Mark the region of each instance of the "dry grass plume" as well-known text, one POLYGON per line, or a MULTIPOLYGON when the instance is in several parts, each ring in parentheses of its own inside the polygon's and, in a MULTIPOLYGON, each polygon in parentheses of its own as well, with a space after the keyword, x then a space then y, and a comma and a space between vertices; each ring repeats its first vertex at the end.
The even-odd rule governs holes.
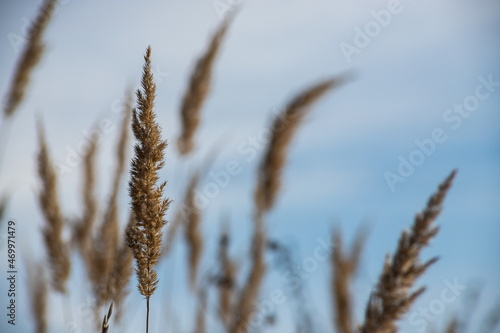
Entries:
POLYGON ((437 233, 439 229, 434 223, 442 208, 442 204, 456 174, 455 169, 438 188, 437 192, 428 200, 426 208, 416 216, 410 231, 403 231, 396 250, 392 257, 387 257, 383 270, 375 289, 370 296, 365 315, 365 319, 361 329, 362 333, 392 333, 397 331, 396 321, 400 319, 402 315, 406 313, 417 297, 424 291, 423 287, 412 292, 411 290, 417 278, 423 274, 438 258, 434 258, 424 263, 420 263, 419 256, 421 251, 437 233))
POLYGON ((281 176, 285 163, 287 151, 293 135, 312 104, 330 89, 343 83, 344 78, 336 78, 322 82, 307 89, 296 96, 288 105, 273 121, 271 128, 272 135, 267 147, 265 154, 258 171, 255 198, 254 232, 252 238, 251 267, 239 299, 235 314, 230 325, 229 333, 241 333, 246 332, 249 320, 254 308, 254 304, 259 294, 262 282, 266 273, 266 268, 264 256, 266 241, 266 230, 262 216, 273 207, 279 190, 281 176))
POLYGON ((199 181, 200 176, 199 173, 195 173, 191 178, 189 182, 187 191, 184 200, 184 212, 183 216, 184 220, 182 223, 185 227, 185 238, 188 249, 188 261, 190 286, 193 291, 196 289, 196 282, 198 269, 203 249, 203 239, 200 227, 201 216, 199 208, 196 203, 195 198, 196 191, 199 181))
POLYGON ((271 209, 275 202, 281 183, 281 176, 286 160, 286 156, 293 136, 312 105, 329 90, 340 85, 345 81, 345 77, 340 77, 324 81, 310 87, 298 94, 274 120, 270 128, 272 134, 259 169, 257 185, 255 193, 255 198, 257 213, 261 214, 271 209))
POLYGON ((71 267, 69 246, 62 239, 62 233, 64 226, 64 220, 59 206, 57 177, 50 158, 41 121, 38 124, 39 149, 38 156, 38 173, 41 184, 41 188, 38 195, 39 205, 45 220, 45 225, 43 229, 43 236, 51 270, 51 280, 53 288, 57 291, 62 293, 66 293, 66 283, 69 276, 71 267))
POLYGON ((132 108, 132 99, 129 97, 125 105, 119 138, 116 150, 116 167, 112 183, 111 191, 107 206, 105 211, 104 218, 99 228, 96 239, 94 242, 95 246, 94 265, 97 266, 100 273, 99 285, 102 292, 100 302, 103 303, 110 301, 114 293, 113 286, 111 282, 111 276, 113 273, 114 265, 116 260, 121 261, 122 257, 117 259, 117 255, 124 254, 122 247, 119 243, 119 238, 120 230, 118 208, 118 197, 121 185, 124 179, 125 173, 127 166, 127 149, 129 141, 129 130, 132 108))
POLYGON ((98 207, 95 190, 96 180, 96 165, 97 145, 96 138, 94 137, 89 142, 89 147, 83 159, 82 195, 83 200, 82 204, 83 208, 83 214, 81 218, 74 228, 73 238, 89 270, 91 270, 93 266, 92 255, 93 246, 92 241, 92 233, 98 211, 98 207))
POLYGON ((37 14, 28 31, 28 39, 23 49, 17 64, 12 81, 10 85, 6 98, 6 103, 4 111, 4 117, 9 118, 13 115, 24 98, 33 70, 39 62, 44 52, 45 46, 42 40, 45 30, 53 14, 57 1, 55 0, 44 0, 40 6, 37 14))
POLYGON ((131 175, 129 183, 129 193, 131 200, 131 204, 135 219, 135 223, 129 226, 126 231, 127 244, 132 251, 136 265, 136 273, 139 281, 138 288, 141 294, 146 297, 147 305, 146 331, 148 331, 149 321, 149 301, 158 284, 158 276, 154 268, 161 256, 162 228, 166 223, 164 217, 170 203, 168 199, 163 198, 166 181, 158 185, 159 177, 158 173, 164 165, 164 152, 167 146, 167 142, 161 138, 161 130, 155 119, 154 104, 156 87, 151 70, 151 48, 148 46, 144 59, 143 73, 141 82, 142 90, 137 90, 137 108, 133 110, 132 123, 132 128, 136 141, 134 148, 134 156, 131 163, 131 175))
POLYGON ((187 89, 183 97, 180 111, 181 121, 181 133, 176 144, 181 155, 186 155, 194 148, 194 137, 199 126, 201 115, 201 110, 210 90, 214 63, 231 20, 227 18, 220 26, 212 38, 207 49, 197 61, 190 78, 187 89))

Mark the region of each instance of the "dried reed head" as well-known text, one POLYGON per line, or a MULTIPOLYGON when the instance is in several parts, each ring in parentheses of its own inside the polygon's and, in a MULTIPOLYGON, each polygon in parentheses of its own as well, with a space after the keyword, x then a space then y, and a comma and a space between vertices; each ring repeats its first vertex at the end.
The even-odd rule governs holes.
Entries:
POLYGON ((254 233, 252 241, 252 261, 250 271, 240 296, 237 309, 229 329, 230 333, 241 333, 246 331, 250 317, 254 307, 254 303, 259 293, 266 269, 264 258, 266 239, 265 227, 263 221, 263 214, 273 207, 279 188, 281 175, 285 162, 285 156, 293 135, 312 104, 316 101, 330 89, 341 84, 345 81, 345 77, 339 77, 322 82, 307 89, 295 97, 281 114, 274 119, 272 126, 272 135, 264 157, 259 168, 255 193, 255 203, 256 209, 254 218, 255 220, 254 233))
POLYGON ((12 82, 10 84, 4 111, 4 117, 8 118, 12 116, 24 98, 26 90, 30 80, 32 72, 41 59, 45 47, 42 38, 46 27, 51 18, 58 0, 45 0, 40 6, 36 17, 29 28, 28 33, 28 40, 22 51, 16 67, 12 82))
POLYGON ((99 240, 101 234, 94 235, 97 217, 99 208, 97 203, 96 192, 97 174, 96 170, 98 147, 97 137, 93 136, 89 142, 89 147, 83 159, 82 195, 83 201, 83 212, 82 217, 74 227, 73 234, 73 241, 79 250, 87 269, 88 277, 91 283, 96 301, 95 315, 99 316, 99 306, 103 304, 107 299, 106 288, 103 287, 103 274, 106 270, 103 264, 102 257, 101 243, 99 240))
MULTIPOLYGON (((119 245, 119 228, 118 197, 121 183, 123 179, 127 164, 127 153, 130 120, 132 110, 131 103, 132 103, 130 96, 126 101, 116 152, 116 158, 117 164, 112 183, 112 187, 107 207, 104 215, 104 219, 101 224, 97 236, 94 241, 94 257, 93 264, 98 274, 98 278, 95 287, 101 291, 98 297, 98 304, 102 304, 107 302, 112 298, 114 291, 109 287, 112 287, 111 279, 117 255, 124 251, 119 245)), ((126 251, 130 251, 127 247, 126 251)))
POLYGON ((415 220, 409 232, 404 231, 401 236, 396 251, 391 258, 387 257, 383 270, 375 289, 370 296, 365 315, 365 320, 361 329, 363 333, 391 333, 397 331, 396 321, 407 311, 417 297, 423 292, 425 288, 420 288, 413 292, 410 291, 418 277, 424 273, 428 267, 438 260, 434 258, 422 264, 419 259, 420 252, 438 232, 439 228, 433 224, 442 209, 442 204, 456 174, 455 169, 438 188, 437 192, 428 200, 426 208, 420 213, 416 215, 415 220))
POLYGON ((227 30, 231 19, 226 19, 220 26, 212 38, 208 47, 201 57, 197 61, 190 78, 188 86, 183 98, 180 112, 181 118, 181 133, 176 144, 181 155, 186 155, 194 148, 194 136, 199 126, 201 115, 201 110, 210 90, 214 63, 227 30))
POLYGON ((342 237, 340 231, 336 231, 333 236, 335 246, 332 257, 332 269, 333 271, 332 286, 334 309, 333 317, 334 321, 334 325, 338 333, 351 333, 355 331, 352 310, 352 301, 351 284, 359 265, 360 257, 366 238, 366 234, 364 231, 357 234, 350 254, 344 253, 342 242, 342 237))
POLYGON ((54 289, 59 292, 66 293, 66 282, 69 276, 71 263, 69 247, 62 241, 62 233, 64 225, 64 220, 59 205, 58 194, 57 177, 50 158, 41 121, 38 124, 39 145, 38 162, 38 173, 41 183, 41 189, 38 196, 40 207, 45 220, 45 225, 43 229, 43 236, 50 264, 52 277, 51 281, 54 289))
POLYGON ((322 96, 328 91, 333 88, 339 86, 345 82, 346 77, 339 77, 324 81, 310 87, 298 94, 278 116, 273 121, 271 128, 271 138, 268 144, 265 154, 258 171, 258 178, 255 193, 255 201, 258 215, 271 209, 275 202, 281 183, 281 176, 285 164, 287 152, 294 134, 312 105, 322 96))
POLYGON ((77 246, 88 267, 93 265, 91 252, 92 248, 91 242, 92 232, 95 222, 98 210, 97 200, 95 192, 96 176, 96 166, 97 144, 96 138, 94 136, 89 143, 89 147, 84 157, 84 172, 82 186, 83 208, 84 208, 83 215, 79 223, 75 225, 73 235, 73 241, 77 246))
POLYGON ((193 292, 196 288, 196 281, 199 263, 200 261, 203 249, 203 239, 200 228, 201 216, 199 208, 195 201, 196 190, 198 185, 200 176, 199 173, 195 173, 189 182, 187 191, 184 200, 184 211, 182 224, 185 225, 185 238, 188 249, 189 276, 190 282, 190 286, 193 292))
POLYGON ((132 130, 137 141, 134 148, 134 156, 131 163, 131 177, 129 183, 129 192, 132 208, 135 218, 135 223, 127 228, 126 233, 127 244, 132 251, 136 264, 136 272, 139 281, 138 288, 141 293, 148 300, 157 288, 158 280, 156 271, 153 269, 160 257, 162 236, 162 228, 166 224, 164 217, 170 203, 168 199, 162 198, 166 182, 157 185, 159 178, 158 174, 164 163, 164 151, 168 143, 161 138, 161 130, 156 121, 153 108, 156 88, 151 71, 151 48, 148 47, 144 59, 143 73, 141 82, 142 90, 137 90, 137 108, 133 110, 132 125, 132 130))
POLYGON ((116 257, 118 250, 119 228, 118 213, 117 206, 112 207, 106 212, 105 219, 100 226, 96 236, 93 241, 92 262, 92 278, 96 300, 96 304, 98 307, 111 300, 113 292, 110 288, 110 280, 116 257))

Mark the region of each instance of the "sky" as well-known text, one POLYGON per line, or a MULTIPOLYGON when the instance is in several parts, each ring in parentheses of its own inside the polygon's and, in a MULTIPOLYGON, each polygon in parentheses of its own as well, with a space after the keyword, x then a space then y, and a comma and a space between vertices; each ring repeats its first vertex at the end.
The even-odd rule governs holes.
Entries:
MULTIPOLYGON (((331 332, 330 268, 329 261, 310 262, 317 248, 329 240, 332 228, 340 226, 348 244, 362 225, 370 228, 355 289, 356 318, 361 321, 365 302, 382 268, 384 256, 395 249, 400 232, 408 227, 441 181, 456 167, 458 174, 438 220, 440 232, 421 256, 425 259, 441 257, 416 284, 428 288, 401 324, 404 333, 419 332, 436 324, 438 328, 465 305, 468 292, 481 287, 480 305, 473 320, 476 324, 500 296, 500 242, 500 75, 499 58, 500 4, 495 0, 377 1, 301 0, 247 1, 241 0, 141 1, 121 0, 93 1, 61 0, 44 37, 48 47, 32 78, 26 98, 13 119, 0 174, 1 189, 13 193, 6 218, 16 221, 20 271, 18 325, 11 327, 2 315, 1 332, 24 332, 32 330, 24 259, 44 260, 40 232, 43 222, 36 200, 36 115, 43 119, 52 156, 58 166, 61 202, 67 216, 80 217, 82 168, 78 157, 97 123, 101 137, 99 161, 99 200, 106 200, 114 170, 113 151, 119 129, 120 109, 126 90, 139 84, 144 52, 149 44, 152 48, 152 65, 157 85, 156 113, 168 145, 162 179, 168 180, 166 195, 180 203, 188 175, 217 150, 215 161, 205 176, 199 194, 208 198, 202 225, 207 244, 201 271, 212 269, 222 219, 230 220, 232 255, 247 263, 255 174, 265 146, 265 133, 273 116, 297 93, 315 82, 348 72, 353 74, 353 80, 319 100, 294 138, 287 160, 282 189, 275 207, 266 218, 270 238, 289 244, 296 262, 311 270, 302 281, 308 299, 307 306, 319 332, 331 332), (179 107, 191 69, 225 15, 237 9, 238 13, 230 28, 215 66, 211 93, 205 105, 193 155, 186 159, 177 155, 175 142, 180 132, 179 107), (238 171, 225 182, 229 161, 238 164, 238 171), (442 299, 451 291, 455 297, 448 303, 442 299)), ((174 254, 159 266, 161 284, 152 314, 154 327, 192 331, 193 296, 186 296, 185 246, 178 240, 174 254)), ((4 1, 0 4, 0 93, 6 95, 27 23, 31 21, 40 1, 4 1)), ((80 313, 64 319, 60 296, 50 297, 50 318, 56 331, 84 331, 89 320, 80 313)), ((125 332, 142 328, 145 310, 132 281, 125 332)), ((70 287, 79 296, 68 300, 75 309, 85 307, 88 290, 77 256, 70 287)), ((274 268, 269 255, 270 275, 262 291, 260 305, 277 289, 287 290, 286 274, 274 268)), ((293 326, 292 297, 283 304, 275 304, 279 332, 289 332, 293 326)), ((129 207, 125 183, 120 196, 123 224, 129 207)), ((5 304, 7 285, 2 276, 0 293, 5 304)), ((2 270, 5 275, 6 251, 2 243, 2 270)), ((209 316, 210 333, 218 330, 209 316)), ((2 221, 2 241, 6 236, 6 223, 2 221)), ((166 218, 174 218, 175 203, 166 218)))

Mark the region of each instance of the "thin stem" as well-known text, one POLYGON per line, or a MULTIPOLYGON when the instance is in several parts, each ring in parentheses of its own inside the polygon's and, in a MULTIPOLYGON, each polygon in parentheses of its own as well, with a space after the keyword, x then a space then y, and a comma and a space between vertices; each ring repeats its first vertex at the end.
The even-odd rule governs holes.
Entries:
POLYGON ((146 326, 146 333, 150 332, 149 331, 149 304, 150 298, 148 297, 146 298, 147 302, 147 309, 146 326))

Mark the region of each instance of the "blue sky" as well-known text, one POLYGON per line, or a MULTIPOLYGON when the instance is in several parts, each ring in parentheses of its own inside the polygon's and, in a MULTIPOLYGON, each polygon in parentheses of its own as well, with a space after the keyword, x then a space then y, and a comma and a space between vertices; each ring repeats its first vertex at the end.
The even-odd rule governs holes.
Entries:
MULTIPOLYGON (((319 80, 351 69, 357 78, 321 100, 301 127, 290 150, 280 198, 267 219, 270 237, 292 243, 297 263, 308 257, 336 224, 341 225, 348 241, 361 224, 372 226, 356 288, 356 311, 359 316, 382 266, 384 255, 395 248, 400 232, 410 225, 416 212, 423 208, 429 195, 454 167, 460 170, 438 222, 442 230, 422 256, 427 259, 438 254, 441 258, 418 283, 429 287, 414 309, 429 307, 447 285, 443 281, 457 280, 471 288, 479 281, 484 287, 479 310, 484 312, 500 295, 500 268, 498 264, 500 220, 500 113, 500 86, 484 87, 483 80, 500 82, 499 5, 496 1, 439 0, 431 2, 401 1, 397 7, 392 1, 225 1, 90 1, 66 0, 62 1, 46 33, 47 51, 33 78, 26 98, 13 122, 0 182, 14 193, 7 216, 19 222, 18 240, 25 256, 42 259, 41 242, 38 231, 43 224, 34 198, 37 188, 35 157, 36 149, 35 114, 43 116, 52 155, 58 163, 64 163, 70 151, 76 151, 96 122, 108 120, 112 128, 103 135, 100 159, 100 198, 105 199, 109 191, 109 177, 113 172, 113 160, 109 157, 116 140, 119 115, 115 111, 127 88, 139 82, 144 51, 151 44, 153 68, 158 78, 156 109, 165 136, 170 142, 163 177, 168 180, 167 195, 180 201, 188 171, 195 169, 218 143, 225 142, 210 172, 220 172, 231 159, 238 162, 242 170, 213 198, 204 214, 203 229, 208 241, 203 267, 210 267, 222 216, 229 215, 234 238, 232 253, 245 261, 251 223, 252 197, 258 157, 250 161, 238 151, 239 145, 262 132, 273 115, 298 91, 319 80), (206 103, 194 157, 181 160, 174 148, 179 129, 178 108, 192 65, 221 19, 213 4, 242 3, 242 7, 229 31, 216 66, 212 93, 206 103), (455 129, 448 110, 456 104, 473 103, 477 89, 490 95, 479 101, 455 129), (399 158, 419 160, 412 173, 391 188, 385 179, 388 171, 398 176, 399 158), (422 153, 415 141, 428 142, 434 130, 442 131, 432 153, 422 153), (356 33, 378 25, 367 46, 356 46, 356 33), (341 45, 349 44, 359 50, 348 59, 342 53, 341 45), (383 26, 374 19, 392 8, 397 8, 383 26)), ((23 35, 24 22, 32 18, 39 1, 4 1, 1 5, 0 91, 5 94, 18 56, 8 37, 23 35)), ((180 326, 190 331, 193 299, 184 297, 184 248, 178 243, 176 255, 163 263, 158 302, 171 302, 180 326)), ((323 261, 305 282, 319 331, 330 331, 329 264, 323 261)), ((77 166, 61 176, 61 198, 67 215, 79 216, 81 167, 77 166)), ((466 298, 460 296, 429 324, 444 323, 466 298)), ((20 279, 22 320, 29 322, 25 278, 20 279)), ((281 274, 273 272, 263 290, 263 298, 280 284, 281 274)), ((288 331, 288 303, 278 309, 281 331, 288 331)), ((130 328, 142 327, 143 306, 139 306, 131 320, 130 328)), ((58 297, 53 297, 53 321, 63 326, 58 297)), ((80 277, 82 270, 76 267, 72 289, 86 288, 80 277)), ((406 318, 401 322, 406 332, 418 332, 419 327, 406 318)), ((141 300, 133 285, 130 298, 131 309, 141 300)), ((6 332, 24 332, 30 324, 24 324, 6 332)), ((122 191, 123 217, 127 210, 126 191, 122 191)), ((83 302, 76 296, 73 305, 83 302)))

